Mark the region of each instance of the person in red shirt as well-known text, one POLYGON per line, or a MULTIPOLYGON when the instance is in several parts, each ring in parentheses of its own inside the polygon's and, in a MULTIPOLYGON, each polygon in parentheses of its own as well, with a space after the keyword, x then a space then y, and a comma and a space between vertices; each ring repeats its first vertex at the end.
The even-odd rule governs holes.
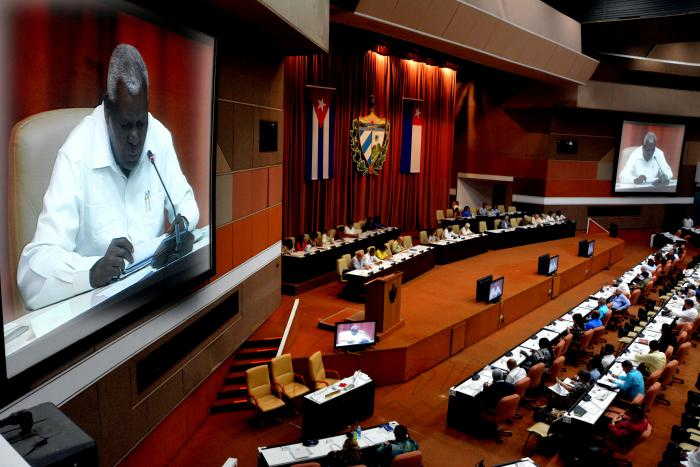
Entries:
POLYGON ((614 447, 628 448, 641 437, 648 427, 649 423, 642 406, 636 405, 632 405, 622 418, 609 424, 608 429, 610 435, 609 440, 614 447))

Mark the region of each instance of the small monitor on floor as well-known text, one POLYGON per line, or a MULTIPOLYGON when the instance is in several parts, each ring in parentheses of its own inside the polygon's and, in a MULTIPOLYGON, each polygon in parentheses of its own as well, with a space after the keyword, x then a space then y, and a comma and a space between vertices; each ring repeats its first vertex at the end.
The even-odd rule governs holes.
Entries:
POLYGON ((503 291, 504 281, 504 276, 493 280, 490 284, 488 302, 493 303, 500 301, 503 291))
POLYGON ((489 295, 489 288, 491 283, 493 279, 493 275, 488 275, 477 280, 476 287, 476 302, 487 302, 489 295))
POLYGON ((550 256, 549 261, 548 271, 547 274, 549 275, 555 275, 558 269, 559 256, 560 255, 550 256))
POLYGON ((376 321, 356 321, 354 322, 342 322, 336 323, 334 348, 338 350, 359 350, 370 346, 376 344, 376 321))

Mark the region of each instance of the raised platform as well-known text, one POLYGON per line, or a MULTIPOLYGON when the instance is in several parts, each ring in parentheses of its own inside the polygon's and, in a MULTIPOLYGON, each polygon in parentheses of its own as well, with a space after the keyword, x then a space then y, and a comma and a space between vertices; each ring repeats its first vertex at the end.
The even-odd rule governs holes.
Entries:
POLYGON ((333 353, 333 337, 330 332, 316 328, 319 318, 346 309, 363 310, 363 304, 355 304, 337 298, 340 284, 330 284, 303 296, 294 326, 284 350, 294 355, 298 371, 306 367, 304 358, 319 349, 323 352, 326 365, 347 375, 359 367, 372 377, 378 385, 393 384, 406 381, 524 316, 553 298, 621 259, 624 254, 624 241, 601 235, 589 236, 596 241, 596 252, 592 258, 577 258, 578 241, 585 236, 581 234, 575 237, 485 253, 476 257, 437 267, 408 283, 403 288, 402 315, 407 324, 380 342, 373 348, 357 354, 333 353), (475 298, 475 280, 487 274, 505 277, 503 301, 497 304, 476 303, 475 298), (536 275, 537 257, 545 253, 560 255, 558 275, 551 277, 536 275))

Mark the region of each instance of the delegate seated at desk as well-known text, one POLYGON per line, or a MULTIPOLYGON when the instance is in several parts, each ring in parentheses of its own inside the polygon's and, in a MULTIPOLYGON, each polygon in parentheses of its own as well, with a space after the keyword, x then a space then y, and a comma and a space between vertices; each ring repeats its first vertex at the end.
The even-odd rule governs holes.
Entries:
POLYGON ((199 213, 192 189, 182 173, 169 130, 148 112, 148 75, 146 66, 139 52, 133 46, 121 44, 115 48, 110 59, 106 94, 102 103, 72 131, 58 153, 32 241, 24 247, 18 264, 17 283, 27 308, 34 310, 111 283, 123 272, 127 262, 133 262, 134 245, 153 243, 165 230, 165 211, 170 223, 192 231, 198 223, 199 213), (175 205, 176 215, 167 201, 165 192, 147 155, 150 150, 155 156, 155 163, 175 205))

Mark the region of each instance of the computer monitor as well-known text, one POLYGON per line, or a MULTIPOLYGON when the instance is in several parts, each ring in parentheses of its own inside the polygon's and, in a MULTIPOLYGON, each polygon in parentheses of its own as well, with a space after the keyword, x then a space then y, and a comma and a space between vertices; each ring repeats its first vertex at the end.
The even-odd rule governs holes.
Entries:
POLYGON ((587 255, 588 257, 592 257, 594 253, 595 247, 595 241, 590 241, 588 244, 587 255))
POLYGON ((541 255, 538 259, 538 266, 537 268, 538 274, 545 275, 549 274, 548 273, 550 260, 550 255, 548 254, 543 254, 545 255, 541 255))
POLYGON ((578 256, 581 257, 588 257, 588 253, 589 243, 587 240, 580 240, 578 246, 578 256))
POLYGON ((489 288, 491 283, 493 279, 493 275, 488 275, 477 280, 476 285, 476 298, 477 302, 487 302, 489 295, 489 288))
POLYGON ((336 323, 335 334, 334 348, 340 350, 356 350, 376 344, 376 321, 356 321, 354 322, 342 322, 336 323))
POLYGON ((499 278, 494 280, 490 283, 489 292, 488 303, 495 303, 499 301, 503 293, 504 277, 499 278))
POLYGON ((557 272, 558 268, 559 255, 557 255, 549 257, 549 262, 547 274, 549 275, 553 275, 557 272))

